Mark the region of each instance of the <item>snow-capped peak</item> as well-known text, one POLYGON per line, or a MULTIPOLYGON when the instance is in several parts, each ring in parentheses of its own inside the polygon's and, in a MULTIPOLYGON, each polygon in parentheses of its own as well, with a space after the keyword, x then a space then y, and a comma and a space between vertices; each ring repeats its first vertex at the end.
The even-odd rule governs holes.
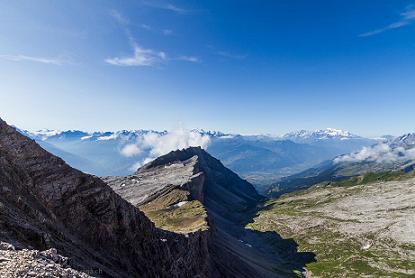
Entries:
POLYGON ((396 138, 391 142, 391 146, 401 146, 406 148, 407 147, 411 147, 415 146, 415 133, 407 133, 409 134, 405 134, 396 138))
POLYGON ((232 134, 226 134, 220 131, 209 130, 199 129, 192 129, 191 132, 195 132, 200 134, 201 135, 205 135, 211 137, 217 137, 232 136, 232 134))
POLYGON ((36 137, 42 138, 41 139, 42 141, 46 140, 50 137, 56 136, 62 133, 62 131, 58 130, 42 129, 40 130, 29 132, 29 133, 36 137))
POLYGON ((345 140, 355 138, 360 138, 360 137, 349 132, 344 130, 331 128, 325 128, 327 129, 314 130, 316 131, 301 130, 288 133, 282 136, 285 139, 296 141, 320 140, 334 139, 345 140))

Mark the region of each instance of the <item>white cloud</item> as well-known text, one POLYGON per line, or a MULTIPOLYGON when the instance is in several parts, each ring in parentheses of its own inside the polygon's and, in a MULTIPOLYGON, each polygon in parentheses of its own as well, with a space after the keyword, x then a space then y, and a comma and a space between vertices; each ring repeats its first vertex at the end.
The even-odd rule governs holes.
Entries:
POLYGON ((178 129, 174 130, 167 133, 165 135, 151 134, 144 136, 144 142, 150 146, 151 146, 151 150, 149 158, 155 158, 162 155, 174 150, 187 148, 193 146, 201 146, 202 148, 206 148, 209 142, 209 137, 201 134, 197 132, 187 130, 183 128, 178 129))
POLYGON ((135 156, 141 153, 143 151, 135 144, 127 144, 129 145, 125 145, 121 150, 121 154, 126 157, 130 157, 135 156))
POLYGON ((189 12, 190 11, 185 9, 169 3, 167 3, 160 1, 153 0, 151 1, 143 1, 142 3, 146 6, 158 9, 165 10, 173 12, 180 14, 185 14, 189 12))
POLYGON ((155 51, 151 49, 145 49, 135 45, 134 48, 134 52, 133 56, 127 57, 118 57, 108 58, 105 60, 108 64, 120 66, 152 66, 166 60, 167 56, 165 52, 161 51, 155 51))
POLYGON ((197 57, 191 56, 180 56, 176 59, 178 60, 194 63, 199 63, 200 61, 201 60, 197 57))
POLYGON ((358 35, 361 37, 367 37, 379 34, 389 30, 397 29, 408 25, 412 23, 415 19, 415 9, 410 9, 400 14, 401 19, 398 21, 392 23, 382 28, 381 28, 358 35))
POLYGON ((152 27, 146 24, 141 24, 140 26, 141 28, 149 31, 152 30, 152 27))
POLYGON ((111 10, 110 12, 110 16, 114 18, 119 24, 125 25, 129 24, 129 22, 128 18, 124 17, 119 11, 115 10, 111 10))
POLYGON ((169 29, 163 29, 162 32, 164 35, 168 36, 173 34, 173 31, 169 29))
POLYGON ((0 55, 0 59, 5 60, 17 62, 32 62, 45 64, 56 65, 60 65, 69 64, 71 63, 67 60, 59 58, 39 57, 23 55, 21 54, 17 54, 19 55, 0 55))
POLYGON ((179 7, 172 4, 168 4, 164 6, 161 7, 163 8, 167 10, 168 10, 178 13, 187 13, 188 11, 184 9, 179 7))
POLYGON ((208 135, 202 135, 198 132, 188 130, 183 128, 179 128, 163 134, 149 133, 137 138, 136 144, 130 144, 121 149, 121 154, 127 157, 133 157, 139 155, 146 154, 146 156, 140 159, 137 163, 132 166, 136 171, 138 165, 142 165, 151 161, 158 157, 175 150, 198 146, 205 148, 208 146, 210 139, 208 135))
POLYGON ((96 139, 99 141, 106 141, 118 139, 116 138, 118 137, 116 133, 112 133, 114 134, 111 134, 107 136, 101 136, 96 139))
MULTIPOLYGON (((110 14, 121 26, 125 32, 128 39, 133 49, 133 53, 131 56, 117 57, 110 57, 104 60, 106 63, 117 66, 126 66, 130 67, 141 66, 154 66, 164 61, 173 60, 177 60, 195 63, 200 62, 199 58, 192 56, 180 56, 176 58, 172 58, 168 59, 166 52, 162 51, 158 51, 151 49, 147 49, 140 46, 136 41, 132 35, 129 28, 129 22, 128 18, 124 17, 121 13, 115 10, 111 10, 110 14)), ((165 35, 170 35, 173 33, 172 30, 168 29, 159 30, 155 29, 151 26, 142 23, 139 27, 148 31, 153 31, 157 30, 157 32, 161 31, 165 35)))
POLYGON ((135 163, 128 169, 132 172, 134 172, 143 165, 143 163, 139 161, 135 163))
POLYGON ((353 153, 345 155, 339 157, 334 160, 335 163, 348 162, 354 162, 365 161, 381 163, 384 162, 393 162, 401 160, 415 159, 415 148, 407 149, 400 147, 392 148, 386 144, 382 143, 371 147, 363 147, 360 151, 353 153))

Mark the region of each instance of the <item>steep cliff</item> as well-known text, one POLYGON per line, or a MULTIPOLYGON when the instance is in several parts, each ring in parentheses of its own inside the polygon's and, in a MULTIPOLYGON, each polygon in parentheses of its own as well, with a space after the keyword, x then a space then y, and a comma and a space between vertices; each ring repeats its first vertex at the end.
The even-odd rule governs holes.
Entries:
MULTIPOLYGON (((48 153, 33 141, 25 137, 0 119, 0 241, 11 247, 9 252, 16 252, 11 249, 23 250, 28 249, 41 251, 56 248, 58 254, 69 258, 66 264, 75 270, 96 276, 127 277, 164 277, 215 276, 215 269, 211 262, 207 248, 207 237, 201 232, 186 236, 157 229, 142 212, 115 193, 110 187, 97 177, 85 174, 68 166, 63 160, 48 153)), ((3 261, 0 265, 1 274, 7 268, 3 261)), ((19 277, 23 273, 11 273, 10 277, 19 277)))
POLYGON ((225 277, 291 277, 297 261, 296 245, 283 240, 275 234, 267 234, 257 233, 244 229, 245 224, 256 211, 256 206, 264 199, 256 191, 252 185, 222 165, 220 161, 211 156, 205 151, 197 146, 186 149, 174 151, 162 156, 138 169, 133 175, 122 177, 107 177, 103 178, 118 194, 145 212, 148 217, 159 227, 165 230, 188 234, 192 234, 207 231, 209 235, 207 238, 209 254, 220 274, 225 277), (269 248, 270 243, 277 245, 280 252, 275 252, 269 248))

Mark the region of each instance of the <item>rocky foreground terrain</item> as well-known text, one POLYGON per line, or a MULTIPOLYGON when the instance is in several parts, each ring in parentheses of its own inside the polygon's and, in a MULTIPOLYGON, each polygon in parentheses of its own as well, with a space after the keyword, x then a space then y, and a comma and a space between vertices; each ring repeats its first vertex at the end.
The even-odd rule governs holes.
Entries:
MULTIPOLYGON (((386 178, 396 180, 364 182, 366 176, 359 182, 354 179, 346 182, 323 184, 312 187, 304 191, 285 195, 277 199, 268 201, 265 206, 258 214, 254 221, 247 226, 251 229, 261 231, 276 231, 286 238, 294 238, 299 244, 300 250, 314 252, 317 261, 306 266, 309 274, 313 277, 415 277, 415 179, 412 174, 389 175, 386 178)), ((385 177, 385 175, 377 175, 376 178, 385 177)))
POLYGON ((53 248, 43 251, 23 249, 24 250, 16 250, 14 246, 4 242, 0 242, 0 268, 1 270, 0 277, 36 277, 40 278, 45 277, 70 277, 83 278, 94 277, 89 275, 99 275, 101 271, 87 271, 88 273, 78 271, 71 268, 68 263, 69 259, 58 254, 57 250, 53 248))

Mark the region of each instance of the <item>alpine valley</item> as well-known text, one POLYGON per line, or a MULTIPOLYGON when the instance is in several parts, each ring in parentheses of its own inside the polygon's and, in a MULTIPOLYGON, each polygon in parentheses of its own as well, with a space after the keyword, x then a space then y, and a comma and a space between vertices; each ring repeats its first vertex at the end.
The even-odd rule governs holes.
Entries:
POLYGON ((415 275, 415 208, 412 201, 415 196, 415 134, 374 139, 364 138, 345 131, 333 129, 294 132, 278 137, 259 135, 239 135, 199 130, 163 132, 148 130, 110 132, 55 131, 49 130, 31 132, 11 127, 1 120, 0 125, 0 206, 0 277, 294 277, 410 277, 415 275), (180 144, 196 145, 181 149, 180 144))

